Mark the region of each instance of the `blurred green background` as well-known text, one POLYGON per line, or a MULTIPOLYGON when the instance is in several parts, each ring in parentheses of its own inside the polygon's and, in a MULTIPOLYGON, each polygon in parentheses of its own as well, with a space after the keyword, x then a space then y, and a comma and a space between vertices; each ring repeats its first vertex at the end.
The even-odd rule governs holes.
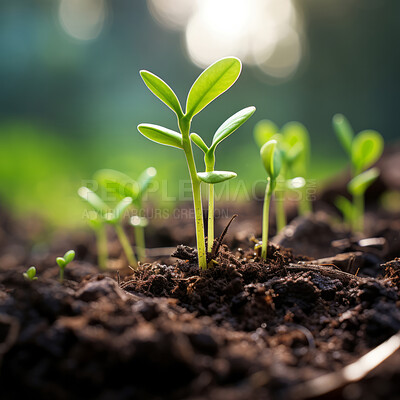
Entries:
POLYGON ((184 157, 178 150, 157 145, 142 137, 135 128, 139 122, 150 122, 176 129, 176 122, 172 113, 148 91, 137 73, 142 68, 148 69, 165 79, 174 89, 183 104, 188 90, 204 65, 224 55, 237 55, 244 61, 244 69, 237 83, 196 117, 192 129, 210 140, 216 128, 231 114, 248 105, 254 105, 258 108, 253 118, 218 149, 217 168, 237 171, 240 179, 232 182, 232 189, 244 180, 248 188, 254 181, 265 178, 251 130, 259 119, 268 118, 280 125, 293 120, 302 122, 309 129, 313 146, 312 176, 320 181, 346 167, 346 159, 332 131, 331 118, 335 112, 345 113, 357 131, 367 128, 379 130, 388 144, 399 138, 396 112, 400 103, 400 2, 396 0, 230 0, 117 0, 1 0, 0 5, 0 202, 17 214, 36 213, 55 223, 72 225, 82 221, 82 205, 75 192, 98 168, 114 168, 136 176, 147 166, 156 166, 161 181, 169 180, 168 194, 177 193, 178 179, 188 179, 184 157))

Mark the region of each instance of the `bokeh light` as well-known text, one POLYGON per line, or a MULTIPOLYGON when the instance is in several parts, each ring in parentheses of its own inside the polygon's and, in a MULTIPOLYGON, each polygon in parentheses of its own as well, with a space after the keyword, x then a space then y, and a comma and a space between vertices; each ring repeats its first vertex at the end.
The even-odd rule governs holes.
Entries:
POLYGON ((242 59, 244 63, 257 66, 266 74, 275 78, 286 78, 295 72, 301 61, 304 47, 301 17, 293 4, 291 0, 190 0, 148 0, 149 8, 155 18, 166 26, 176 29, 181 29, 184 33, 187 52, 192 61, 200 67, 205 67, 219 58, 230 55, 236 56, 242 59))
POLYGON ((107 8, 105 0, 61 0, 59 6, 59 20, 64 30, 71 36, 76 39, 83 40, 92 40, 98 37, 103 28, 107 13, 107 8))

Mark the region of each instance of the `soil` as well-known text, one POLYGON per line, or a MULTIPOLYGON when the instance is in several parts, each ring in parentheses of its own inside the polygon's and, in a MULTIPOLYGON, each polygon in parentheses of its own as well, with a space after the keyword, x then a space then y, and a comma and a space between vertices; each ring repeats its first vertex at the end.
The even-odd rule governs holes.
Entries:
MULTIPOLYGON (((96 250, 93 235, 87 232, 55 232, 49 241, 47 226, 37 219, 14 220, 0 209, 0 377, 1 399, 37 398, 44 399, 288 399, 309 398, 311 393, 297 391, 302 383, 335 371, 339 371, 382 343, 400 330, 400 233, 400 215, 378 208, 373 192, 367 199, 367 227, 364 237, 354 237, 335 220, 329 201, 322 195, 315 205, 317 212, 306 218, 296 218, 268 245, 268 261, 261 260, 252 237, 259 237, 260 202, 234 207, 238 217, 212 261, 213 267, 203 273, 198 271, 196 251, 179 243, 193 243, 192 221, 159 221, 147 231, 150 261, 135 271, 129 270, 115 237, 110 237, 111 270, 101 274, 96 265, 96 250), (66 269, 64 283, 58 282, 54 259, 73 247, 78 256, 66 269), (30 283, 21 274, 31 265, 36 265, 39 279, 30 283)), ((342 386, 323 398, 364 399, 396 399, 400 356, 398 352, 361 381, 342 386)), ((216 222, 220 233, 228 221, 222 218, 216 222)), ((328 188, 325 193, 340 193, 339 189, 328 188)))

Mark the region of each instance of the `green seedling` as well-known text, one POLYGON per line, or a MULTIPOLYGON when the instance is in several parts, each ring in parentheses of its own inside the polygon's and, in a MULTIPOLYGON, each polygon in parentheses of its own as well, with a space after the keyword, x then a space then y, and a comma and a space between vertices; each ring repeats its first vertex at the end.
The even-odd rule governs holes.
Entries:
POLYGON ((64 272, 66 267, 75 257, 75 252, 74 250, 70 250, 66 252, 63 257, 58 257, 57 256, 56 261, 60 269, 60 273, 59 278, 60 282, 62 282, 64 278, 64 272))
POLYGON ((216 62, 203 71, 194 83, 189 91, 184 112, 176 95, 166 83, 158 77, 150 72, 142 70, 140 74, 147 87, 176 114, 179 132, 174 131, 161 126, 150 124, 140 124, 138 128, 139 132, 149 139, 163 145, 170 146, 183 150, 187 163, 191 180, 195 215, 199 269, 207 269, 207 265, 201 194, 202 175, 198 175, 193 153, 190 135, 191 124, 194 117, 211 102, 232 86, 239 76, 241 71, 241 63, 239 59, 232 57, 227 57, 216 62))
POLYGON ((33 281, 38 279, 36 275, 36 268, 33 266, 31 266, 27 271, 23 273, 24 278, 28 280, 33 281))
POLYGON ((269 228, 269 211, 271 198, 276 186, 276 182, 280 172, 282 164, 282 159, 281 152, 277 148, 277 141, 273 139, 263 145, 260 151, 260 155, 265 169, 268 175, 263 207, 262 241, 262 246, 261 257, 266 261, 267 255, 268 234, 269 228))
POLYGON ((351 161, 352 179, 348 185, 348 189, 354 199, 351 208, 348 203, 342 198, 336 201, 336 204, 343 213, 345 219, 350 220, 353 231, 362 231, 364 218, 364 195, 365 191, 379 175, 379 170, 376 169, 366 170, 371 166, 379 159, 383 151, 384 145, 383 137, 377 131, 371 130, 365 130, 355 135, 353 130, 348 120, 341 114, 336 114, 333 118, 333 126, 336 134, 339 140, 351 161))
POLYGON ((299 203, 299 215, 306 215, 312 211, 311 201, 309 200, 307 192, 308 186, 310 166, 311 152, 310 139, 308 131, 305 126, 298 122, 289 122, 282 127, 281 131, 288 148, 287 152, 289 160, 287 160, 289 178, 297 180, 297 188, 302 188, 301 199, 299 203), (305 184, 301 185, 300 184, 301 179, 296 179, 299 177, 303 178, 305 184))
MULTIPOLYGON (((129 263, 133 268, 137 268, 137 260, 122 225, 122 221, 125 211, 132 203, 132 197, 124 197, 120 202, 118 202, 114 209, 110 210, 105 202, 94 192, 86 187, 81 187, 78 191, 79 196, 90 204, 97 214, 100 220, 104 224, 109 224, 113 226, 117 234, 119 240, 129 263)), ((93 220, 91 224, 93 227, 93 220)))
POLYGON ((311 205, 307 195, 307 181, 309 169, 310 149, 310 142, 308 132, 304 126, 297 122, 289 122, 283 126, 280 134, 277 126, 272 121, 266 120, 261 120, 256 125, 254 129, 254 136, 256 143, 260 148, 267 142, 272 139, 277 141, 282 160, 281 177, 278 181, 275 195, 276 205, 277 231, 281 231, 285 226, 287 220, 284 206, 285 194, 288 189, 302 190, 299 205, 299 214, 303 215, 311 211, 311 205))
POLYGON ((219 127, 215 133, 210 147, 207 146, 202 138, 197 133, 193 133, 189 136, 195 144, 202 150, 204 154, 205 172, 200 172, 197 174, 200 180, 208 184, 209 186, 208 211, 208 230, 207 234, 208 242, 208 252, 212 251, 214 239, 214 185, 221 182, 231 179, 237 176, 236 172, 226 171, 215 171, 215 151, 217 146, 226 138, 241 126, 245 122, 248 120, 255 111, 255 107, 251 106, 241 110, 229 118, 219 127))
MULTIPOLYGON (((129 197, 132 199, 132 205, 138 212, 139 215, 143 209, 143 198, 153 180, 157 173, 156 169, 152 167, 149 167, 141 174, 137 181, 125 174, 111 169, 103 169, 96 172, 94 177, 107 191, 112 193, 120 200, 129 197)), ((130 224, 134 227, 135 235, 136 250, 140 261, 142 261, 146 258, 144 227, 148 225, 147 219, 138 215, 130 218, 130 224)))

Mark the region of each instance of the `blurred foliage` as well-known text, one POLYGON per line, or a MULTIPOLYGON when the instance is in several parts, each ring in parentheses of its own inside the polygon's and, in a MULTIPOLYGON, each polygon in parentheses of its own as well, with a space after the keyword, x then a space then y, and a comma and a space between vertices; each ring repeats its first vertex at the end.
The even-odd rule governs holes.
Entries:
MULTIPOLYGON (((69 224, 80 222, 83 206, 75 192, 99 168, 113 168, 134 176, 148 166, 156 166, 161 186, 170 173, 187 180, 186 171, 182 168, 183 156, 173 149, 166 151, 149 142, 136 131, 136 125, 143 121, 174 127, 176 122, 167 109, 158 104, 142 83, 138 73, 141 68, 150 69, 176 88, 177 95, 182 99, 200 70, 186 58, 180 35, 159 25, 150 15, 145 1, 121 0, 117 2, 107 1, 111 16, 97 40, 80 41, 68 36, 58 21, 58 1, 26 1, 2 0, 0 4, 0 151, 0 201, 20 213, 33 212, 44 215, 57 223, 69 224)), ((252 122, 235 135, 218 157, 217 169, 238 171, 238 178, 228 186, 234 191, 244 183, 248 186, 265 176, 252 135, 254 124, 261 119, 272 119, 280 126, 289 121, 301 121, 310 131, 312 147, 312 178, 321 179, 344 167, 345 156, 333 133, 330 123, 333 113, 341 112, 348 116, 357 131, 370 127, 383 133, 386 143, 398 139, 396 107, 400 102, 399 58, 396 51, 400 37, 400 3, 396 0, 324 0, 299 0, 296 4, 303 17, 306 28, 306 56, 296 74, 285 82, 272 82, 255 69, 245 66, 241 78, 231 91, 229 100, 223 95, 203 111, 203 115, 194 121, 193 130, 210 141, 213 132, 226 117, 250 103, 258 107, 252 122)), ((176 195, 179 183, 169 181, 167 191, 169 198, 176 195)), ((201 164, 201 153, 195 154, 201 164)), ((164 203, 173 203, 164 197, 164 203)))

